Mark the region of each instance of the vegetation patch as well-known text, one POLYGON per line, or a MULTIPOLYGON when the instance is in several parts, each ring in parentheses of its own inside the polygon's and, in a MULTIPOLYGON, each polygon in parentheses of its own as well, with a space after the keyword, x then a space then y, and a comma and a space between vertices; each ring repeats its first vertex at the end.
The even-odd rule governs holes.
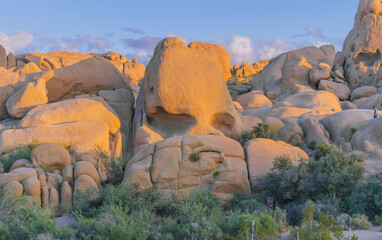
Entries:
POLYGON ((251 132, 244 133, 241 137, 240 142, 242 146, 244 146, 246 142, 247 142, 253 139, 260 138, 264 138, 273 140, 277 141, 278 139, 275 133, 273 132, 269 132, 269 125, 267 124, 260 123, 252 129, 251 132))
POLYGON ((194 154, 193 152, 190 156, 190 161, 192 162, 196 162, 200 160, 200 153, 196 152, 194 154))

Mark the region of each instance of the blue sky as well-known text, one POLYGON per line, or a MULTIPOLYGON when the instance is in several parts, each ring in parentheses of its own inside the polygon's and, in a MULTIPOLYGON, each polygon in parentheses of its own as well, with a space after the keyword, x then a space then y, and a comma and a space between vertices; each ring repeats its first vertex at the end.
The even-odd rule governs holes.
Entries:
POLYGON ((149 60, 156 43, 167 36, 180 36, 185 42, 198 41, 220 44, 231 53, 232 63, 239 63, 243 61, 253 62, 272 57, 289 50, 306 46, 332 43, 340 51, 344 39, 352 27, 359 0, 231 0, 195 0, 191 1, 175 0, 152 0, 148 1, 138 0, 133 1, 129 0, 72 0, 58 1, 34 0, 16 1, 6 0, 1 2, 2 8, 0 16, 0 42, 7 50, 19 54, 32 51, 43 52, 62 50, 81 52, 101 52, 114 51, 125 55, 130 59, 137 57, 138 61, 146 64, 149 60))

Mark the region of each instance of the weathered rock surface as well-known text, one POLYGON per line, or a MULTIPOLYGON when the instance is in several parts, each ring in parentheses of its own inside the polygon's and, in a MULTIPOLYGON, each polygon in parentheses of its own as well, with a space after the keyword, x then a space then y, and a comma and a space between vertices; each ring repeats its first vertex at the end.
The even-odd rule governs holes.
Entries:
POLYGON ((330 78, 331 67, 329 64, 325 63, 320 63, 318 64, 312 68, 309 74, 310 81, 315 85, 317 85, 317 82, 318 84, 320 80, 324 80, 330 78))
POLYGON ((381 15, 382 5, 380 1, 374 0, 360 0, 353 28, 344 41, 342 51, 336 58, 337 59, 336 70, 339 70, 345 73, 345 76, 352 90, 361 86, 370 86, 379 80, 375 78, 381 64, 381 57, 382 43, 380 40, 382 36, 382 26, 381 15))
POLYGON ((9 182, 3 186, 3 190, 11 192, 13 197, 16 198, 22 196, 24 189, 23 185, 18 181, 14 180, 14 181, 9 182))
POLYGON ((35 148, 31 151, 31 159, 35 166, 36 167, 40 166, 41 167, 45 169, 62 171, 69 164, 71 159, 70 155, 66 149, 59 145, 52 143, 45 143, 35 148))
POLYGON ((109 128, 107 124, 102 121, 91 120, 89 121, 85 121, 66 123, 51 125, 41 125, 20 129, 5 130, 0 133, 0 152, 7 152, 15 149, 22 145, 26 145, 34 143, 37 138, 40 143, 44 143, 49 142, 64 146, 76 146, 89 149, 96 149, 98 147, 105 152, 109 152, 109 128))
POLYGON ((76 178, 74 185, 74 190, 73 192, 74 196, 75 196, 81 193, 86 193, 88 189, 98 189, 97 185, 93 178, 88 175, 80 175, 80 176, 76 178))
POLYGON ((254 186, 256 182, 256 178, 262 176, 266 175, 273 167, 273 163, 276 158, 285 156, 291 159, 293 164, 298 164, 301 159, 308 159, 308 155, 304 151, 299 148, 285 143, 281 141, 275 141, 268 139, 263 139, 259 138, 250 141, 245 144, 244 149, 246 156, 248 167, 249 178, 252 186, 254 186))
POLYGON ((327 70, 320 67, 314 67, 319 64, 325 64, 332 66, 335 54, 334 46, 324 45, 319 48, 313 47, 307 47, 284 53, 277 57, 270 60, 268 65, 263 70, 260 74, 253 78, 251 82, 251 86, 253 90, 263 90, 266 96, 271 99, 275 99, 279 97, 287 96, 292 94, 292 87, 296 84, 305 86, 309 86, 311 81, 310 74, 312 68, 316 68, 318 70, 313 70, 312 76, 313 82, 317 83, 317 78, 323 77, 327 76, 327 70))
POLYGON ((127 78, 127 80, 132 82, 138 85, 139 81, 139 80, 143 78, 145 74, 145 66, 141 63, 128 62, 123 64, 123 73, 127 78))
POLYGON ((13 70, 13 72, 20 74, 26 74, 38 72, 41 72, 41 70, 38 65, 33 62, 30 62, 26 64, 18 67, 13 70))
POLYGON ((16 160, 12 165, 10 169, 10 171, 11 171, 18 168, 24 167, 29 168, 33 167, 32 163, 28 160, 26 159, 18 159, 20 160, 16 160))
POLYGON ((331 92, 335 95, 341 100, 348 100, 351 93, 350 87, 349 89, 348 85, 331 81, 325 80, 321 80, 319 83, 319 89, 331 92))
POLYGON ((10 182, 15 181, 21 182, 28 178, 37 177, 37 174, 35 169, 29 168, 18 168, 6 173, 0 174, 0 188, 1 188, 5 185, 10 182))
POLYGON ((133 134, 134 138, 137 131, 142 125, 146 125, 154 131, 164 138, 181 135, 189 135, 208 134, 223 135, 234 138, 239 138, 244 128, 241 117, 236 110, 230 96, 224 81, 224 77, 219 64, 208 54, 204 53, 198 49, 186 47, 184 43, 178 38, 167 38, 159 42, 154 52, 154 55, 147 67, 143 85, 137 101, 133 127, 133 134))
POLYGON ((127 138, 130 138, 133 112, 134 104, 135 102, 133 93, 129 90, 124 88, 112 90, 103 90, 98 92, 99 96, 105 99, 109 106, 116 112, 121 123, 121 130, 127 138))
POLYGON ((30 177, 32 178, 28 178, 22 182, 23 188, 24 186, 24 190, 27 196, 31 197, 32 200, 36 202, 38 206, 41 206, 41 194, 40 183, 37 177, 30 177))
POLYGON ((48 91, 48 96, 49 102, 53 102, 64 99, 74 97, 81 94, 88 93, 97 92, 100 90, 107 90, 119 88, 130 88, 125 83, 122 73, 111 63, 101 58, 90 58, 70 66, 49 71, 45 73, 47 77, 45 78, 48 91))
POLYGON ((271 107, 273 106, 273 103, 265 96, 261 94, 257 94, 256 92, 252 92, 250 93, 244 94, 238 97, 235 101, 236 101, 241 104, 241 106, 245 109, 252 108, 271 107))
POLYGON ((21 118, 25 116, 29 110, 39 105, 46 104, 48 101, 46 88, 45 84, 45 80, 39 79, 35 82, 31 82, 27 83, 13 94, 6 102, 6 106, 9 114, 15 118, 21 118))
POLYGON ((6 69, 7 69, 8 65, 7 58, 7 56, 5 48, 1 45, 0 46, 0 67, 2 67, 6 69))
POLYGON ((243 150, 239 143, 231 139, 220 136, 204 135, 206 136, 189 136, 175 137, 151 144, 140 151, 128 162, 125 172, 124 183, 129 183, 137 181, 141 183, 140 188, 147 189, 154 186, 168 192, 173 192, 179 195, 187 194, 191 189, 206 189, 211 191, 219 197, 223 199, 229 199, 237 192, 250 193, 247 168, 245 163, 243 150))
POLYGON ((336 113, 320 120, 320 122, 325 128, 329 133, 331 141, 332 141, 338 144, 342 137, 346 139, 345 132, 350 132, 351 130, 352 124, 373 118, 373 110, 368 110, 355 109, 353 110, 347 110, 336 113))
POLYGON ((28 113, 20 122, 18 127, 24 128, 41 125, 49 125, 72 122, 94 120, 101 121, 107 124, 111 134, 115 134, 120 128, 120 122, 117 116, 114 114, 112 109, 105 103, 89 98, 76 98, 48 104, 37 107, 28 112, 28 113))
POLYGON ((352 101, 363 98, 370 97, 376 94, 377 93, 377 89, 376 87, 368 86, 362 86, 364 87, 360 87, 353 90, 351 94, 351 101, 352 101))
POLYGON ((200 52, 209 56, 217 62, 219 67, 223 74, 224 79, 226 82, 231 75, 230 71, 231 65, 231 59, 230 55, 224 48, 219 45, 215 44, 200 42, 191 42, 188 47, 191 49, 199 50, 200 52))
POLYGON ((80 161, 76 163, 74 169, 74 179, 76 179, 80 176, 83 175, 87 175, 91 177, 96 182, 97 186, 100 184, 100 177, 98 172, 94 165, 86 161, 80 161))

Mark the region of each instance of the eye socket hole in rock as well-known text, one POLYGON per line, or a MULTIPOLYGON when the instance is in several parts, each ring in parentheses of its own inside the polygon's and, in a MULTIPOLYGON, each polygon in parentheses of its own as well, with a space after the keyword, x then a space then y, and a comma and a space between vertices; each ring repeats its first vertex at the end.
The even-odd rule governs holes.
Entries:
POLYGON ((235 122, 235 120, 233 116, 227 113, 216 113, 212 118, 211 125, 216 129, 217 129, 222 132, 226 135, 230 135, 229 133, 233 130, 231 130, 235 122))
POLYGON ((154 131, 158 132, 161 136, 165 138, 177 135, 183 135, 191 128, 197 124, 196 120, 193 116, 186 114, 171 114, 166 111, 161 107, 155 107, 156 110, 154 114, 148 114, 148 123, 152 126, 154 131))
POLYGON ((374 62, 380 61, 381 57, 381 54, 379 49, 374 53, 361 53, 357 55, 355 59, 355 63, 358 64, 362 62, 365 66, 370 67, 371 67, 376 63, 374 62))

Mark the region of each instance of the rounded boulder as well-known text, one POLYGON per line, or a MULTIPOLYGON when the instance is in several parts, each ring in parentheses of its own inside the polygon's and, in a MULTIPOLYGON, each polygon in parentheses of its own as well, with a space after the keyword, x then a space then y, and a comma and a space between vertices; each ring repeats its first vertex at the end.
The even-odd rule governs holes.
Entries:
POLYGON ((70 162, 71 158, 69 153, 66 149, 59 145, 52 143, 45 143, 33 149, 31 153, 31 159, 34 165, 40 166, 47 169, 52 170, 50 171, 57 170, 62 171, 70 162))

